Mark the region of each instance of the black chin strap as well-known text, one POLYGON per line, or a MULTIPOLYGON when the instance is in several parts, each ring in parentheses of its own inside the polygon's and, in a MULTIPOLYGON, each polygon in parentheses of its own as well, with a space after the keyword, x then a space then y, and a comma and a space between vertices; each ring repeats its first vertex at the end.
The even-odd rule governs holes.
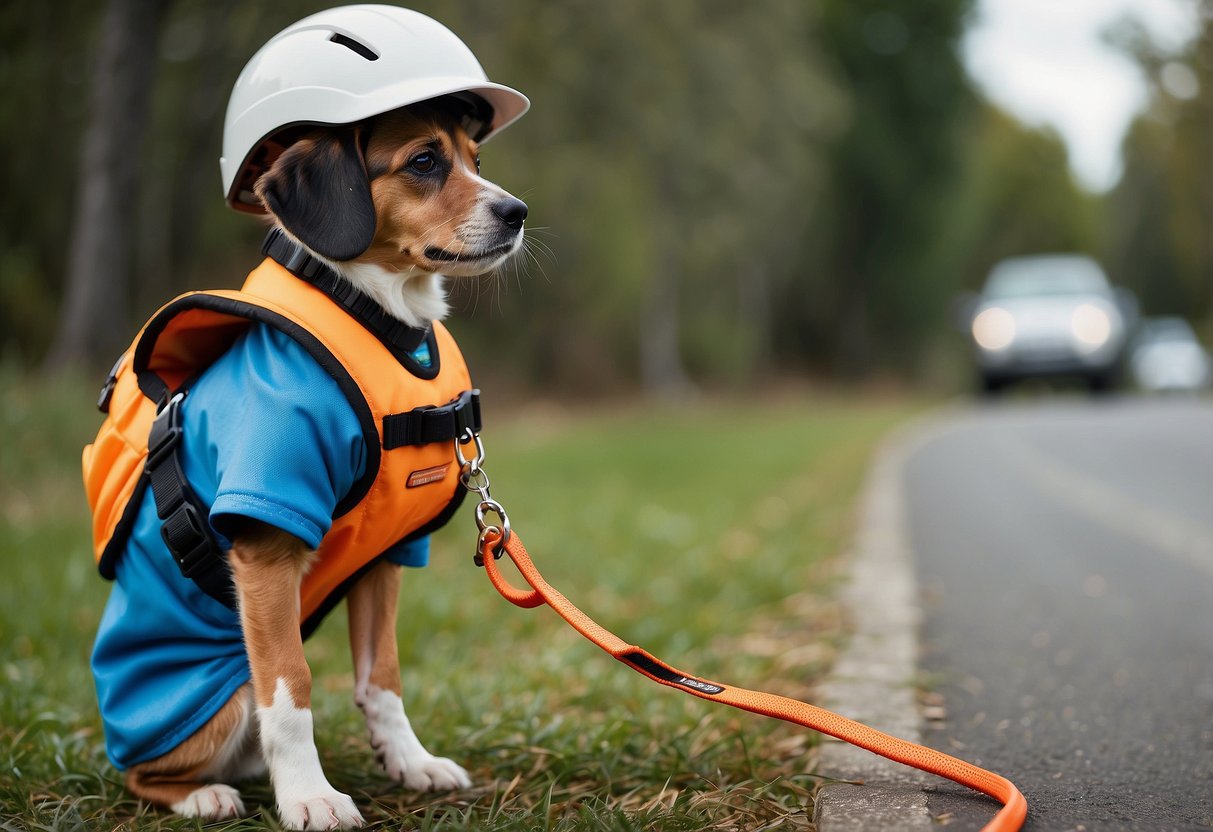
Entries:
POLYGON ((413 353, 427 339, 429 329, 411 327, 386 313, 379 304, 358 290, 323 261, 310 254, 301 246, 292 240, 279 228, 273 228, 268 234, 262 246, 263 253, 281 265, 297 277, 320 289, 380 340, 399 358, 413 353))

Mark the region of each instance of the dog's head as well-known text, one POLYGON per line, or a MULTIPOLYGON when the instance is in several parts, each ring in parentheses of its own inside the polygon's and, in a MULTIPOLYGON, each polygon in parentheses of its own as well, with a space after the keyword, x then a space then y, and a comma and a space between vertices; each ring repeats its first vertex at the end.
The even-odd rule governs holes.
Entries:
MULTIPOLYGON (((415 281, 439 285, 430 275, 467 276, 490 272, 521 247, 527 205, 479 175, 479 146, 462 125, 463 112, 457 99, 438 99, 384 114, 359 125, 312 128, 293 141, 257 181, 255 191, 274 220, 309 249, 335 264, 342 273, 361 284, 357 274, 369 279, 381 289, 390 276, 402 283, 415 281)), ((405 318, 412 317, 378 298, 388 311, 405 318)), ((378 296, 375 287, 359 286, 378 296)))

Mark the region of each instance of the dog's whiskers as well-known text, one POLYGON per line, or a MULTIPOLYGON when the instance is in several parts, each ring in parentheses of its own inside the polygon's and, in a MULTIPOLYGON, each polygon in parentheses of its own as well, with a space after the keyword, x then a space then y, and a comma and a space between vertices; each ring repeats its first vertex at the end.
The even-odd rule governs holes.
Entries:
POLYGON ((544 255, 554 263, 556 259, 555 253, 550 247, 538 240, 529 241, 529 245, 524 247, 524 253, 538 264, 538 258, 540 254, 544 255))
POLYGON ((456 216, 451 216, 445 220, 430 227, 419 235, 422 239, 426 238, 431 234, 439 229, 455 220, 456 216))
POLYGON ((551 281, 540 258, 540 254, 545 255, 554 264, 556 260, 555 254, 551 248, 541 241, 529 236, 524 239, 521 251, 529 264, 533 264, 545 281, 550 285, 551 281))

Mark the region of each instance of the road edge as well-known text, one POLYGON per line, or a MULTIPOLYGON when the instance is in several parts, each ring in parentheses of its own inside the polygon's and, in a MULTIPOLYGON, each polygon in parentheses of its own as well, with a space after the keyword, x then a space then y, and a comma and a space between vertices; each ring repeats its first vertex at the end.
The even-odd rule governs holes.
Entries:
MULTIPOLYGON (((848 581, 839 596, 852 627, 850 639, 818 693, 822 706, 910 742, 921 742, 921 725, 915 694, 922 613, 907 522, 903 469, 910 456, 944 429, 945 413, 936 410, 897 429, 879 444, 862 489, 860 514, 850 560, 848 581)), ((818 791, 813 817, 819 832, 846 832, 876 829, 929 829, 934 825, 927 805, 926 774, 824 735, 816 770, 832 780, 818 791)))

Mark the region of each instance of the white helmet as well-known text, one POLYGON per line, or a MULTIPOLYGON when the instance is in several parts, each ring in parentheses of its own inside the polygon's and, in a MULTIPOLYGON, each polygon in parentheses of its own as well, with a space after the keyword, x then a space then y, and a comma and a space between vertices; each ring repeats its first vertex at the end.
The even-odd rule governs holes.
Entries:
POLYGON ((239 210, 257 213, 264 211, 251 186, 281 149, 266 141, 284 129, 300 125, 353 123, 417 102, 454 93, 463 93, 474 112, 469 130, 481 143, 518 118, 530 107, 527 97, 508 87, 490 82, 470 49, 449 29, 429 17, 407 9, 383 5, 353 5, 326 10, 300 20, 270 39, 249 61, 237 79, 227 107, 220 165, 226 202, 239 210))

